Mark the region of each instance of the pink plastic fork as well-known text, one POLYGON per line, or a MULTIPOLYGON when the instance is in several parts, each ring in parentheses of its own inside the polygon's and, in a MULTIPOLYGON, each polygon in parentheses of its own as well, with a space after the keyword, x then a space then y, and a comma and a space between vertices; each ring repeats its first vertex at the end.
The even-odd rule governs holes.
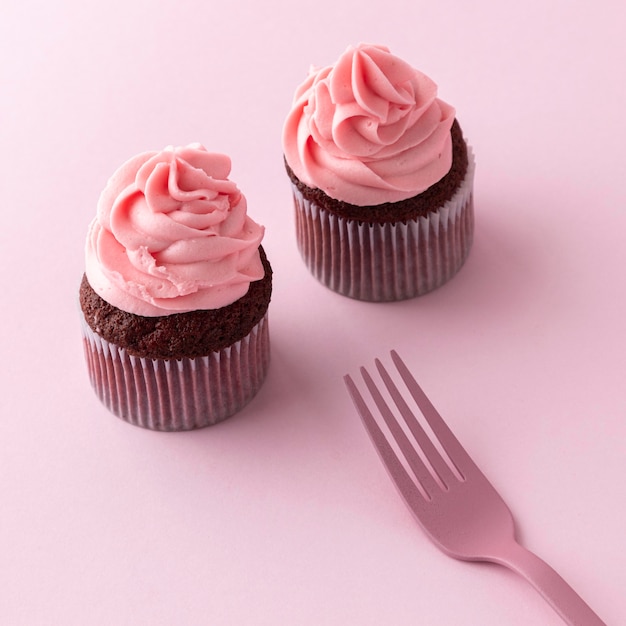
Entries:
POLYGON ((516 541, 512 514, 502 498, 478 468, 428 399, 396 352, 392 350, 391 357, 402 379, 451 463, 447 462, 416 418, 387 371, 377 358, 375 363, 383 382, 421 452, 421 456, 365 368, 360 370, 366 385, 395 442, 413 473, 412 477, 374 417, 350 376, 345 376, 345 381, 352 399, 383 462, 407 504, 431 540, 448 555, 463 560, 493 562, 507 567, 527 579, 553 607, 567 624, 583 626, 606 625, 554 569, 516 541))

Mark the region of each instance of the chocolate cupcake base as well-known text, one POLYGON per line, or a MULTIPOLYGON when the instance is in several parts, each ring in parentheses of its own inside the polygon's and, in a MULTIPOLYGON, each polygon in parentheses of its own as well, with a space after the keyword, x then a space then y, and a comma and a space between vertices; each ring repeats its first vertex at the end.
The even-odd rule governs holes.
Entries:
POLYGON ((464 264, 472 245, 474 222, 473 199, 474 158, 468 146, 468 165, 463 179, 453 196, 438 209, 409 220, 368 223, 342 216, 319 205, 315 200, 305 197, 294 183, 293 190, 296 218, 296 232, 299 251, 310 272, 327 287, 345 296, 367 301, 391 301, 407 299, 422 295, 440 286, 452 278, 464 264))
POLYGON ((172 359, 155 359, 131 355, 124 349, 110 343, 94 332, 83 319, 83 343, 90 381, 99 399, 114 414, 132 424, 159 431, 178 431, 194 429, 216 424, 240 410, 255 396, 264 381, 269 365, 269 335, 267 315, 243 338, 230 346, 200 357, 172 359))

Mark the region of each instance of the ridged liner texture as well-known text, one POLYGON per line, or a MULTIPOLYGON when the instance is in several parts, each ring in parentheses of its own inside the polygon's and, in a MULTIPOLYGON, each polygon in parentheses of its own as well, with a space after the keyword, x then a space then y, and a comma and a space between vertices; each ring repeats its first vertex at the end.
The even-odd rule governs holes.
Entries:
POLYGON ((472 244, 474 227, 473 186, 475 163, 472 151, 468 145, 468 165, 465 177, 452 198, 439 208, 425 216, 404 222, 366 223, 344 218, 303 197, 296 186, 292 184, 296 217, 296 234, 299 251, 310 272, 321 282, 332 290, 349 297, 367 301, 393 301, 411 298, 424 294, 440 286, 452 278, 465 262, 472 244))
POLYGON ((98 397, 111 412, 131 424, 158 431, 179 431, 196 429, 218 423, 242 409, 256 394, 264 381, 269 365, 269 330, 267 314, 247 336, 229 347, 202 357, 175 359, 153 359, 129 355, 126 350, 108 342, 93 331, 84 320, 82 324, 84 349, 90 381, 98 397))

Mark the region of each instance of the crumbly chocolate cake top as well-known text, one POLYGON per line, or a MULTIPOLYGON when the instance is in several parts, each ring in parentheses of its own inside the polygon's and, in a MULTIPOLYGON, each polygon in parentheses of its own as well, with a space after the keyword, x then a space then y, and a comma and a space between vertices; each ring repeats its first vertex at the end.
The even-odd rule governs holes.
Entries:
POLYGON ((451 168, 445 176, 425 191, 413 197, 397 202, 368 206, 358 206, 332 198, 320 189, 309 187, 298 179, 285 161, 287 172, 291 180, 306 199, 314 202, 328 211, 346 219, 367 223, 380 223, 412 220, 436 210, 452 197, 465 177, 468 165, 467 147, 458 121, 455 118, 451 130, 453 157, 451 168))
POLYGON ((265 315, 270 301, 272 288, 272 270, 264 250, 260 247, 261 258, 265 271, 263 279, 251 283, 248 291, 244 296, 233 303, 217 310, 201 310, 156 317, 144 317, 123 311, 102 299, 91 287, 85 275, 82 280, 79 293, 81 307, 87 323, 91 329, 107 341, 125 349, 130 355, 158 359, 177 359, 185 357, 193 358, 206 355, 227 347, 244 338, 265 315))

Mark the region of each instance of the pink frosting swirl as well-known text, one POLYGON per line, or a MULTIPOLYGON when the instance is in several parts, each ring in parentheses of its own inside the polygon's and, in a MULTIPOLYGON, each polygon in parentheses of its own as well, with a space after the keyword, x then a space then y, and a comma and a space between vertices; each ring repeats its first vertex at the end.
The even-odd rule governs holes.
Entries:
POLYGON ((334 66, 311 71, 307 79, 296 91, 294 102, 283 129, 283 148, 287 162, 297 177, 307 185, 321 189, 333 198, 361 206, 395 202, 417 195, 438 181, 449 171, 452 162, 451 127, 456 113, 451 106, 437 98, 437 86, 431 79, 391 53, 386 47, 362 44, 347 49, 334 66))
POLYGON ((234 183, 228 179, 232 163, 227 156, 209 152, 198 143, 184 147, 169 147, 160 152, 147 152, 130 159, 114 173, 100 197, 96 217, 90 226, 86 248, 86 274, 92 288, 109 303, 130 313, 151 317, 196 310, 221 308, 245 295, 251 282, 263 278, 264 272, 258 249, 265 230, 247 216, 245 198, 234 183))

